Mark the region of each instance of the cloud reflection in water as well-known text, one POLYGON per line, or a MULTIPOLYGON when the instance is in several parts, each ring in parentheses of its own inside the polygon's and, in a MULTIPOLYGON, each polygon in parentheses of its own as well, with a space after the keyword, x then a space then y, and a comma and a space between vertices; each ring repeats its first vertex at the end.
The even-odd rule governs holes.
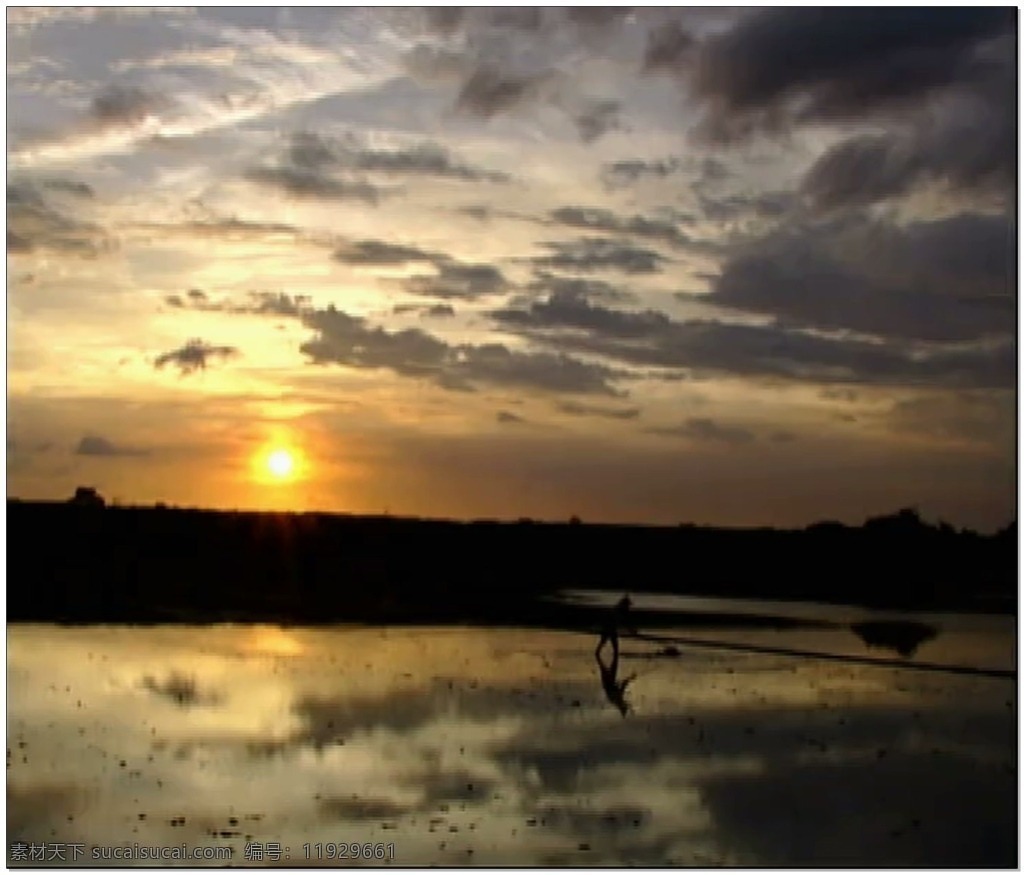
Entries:
MULTIPOLYGON (((108 844, 231 844, 238 864, 246 841, 280 842, 301 865, 304 842, 394 842, 396 865, 534 864, 1014 865, 1016 844, 1015 693, 1013 682, 682 647, 678 658, 646 658, 658 648, 623 642, 623 667, 639 674, 630 691, 634 711, 625 719, 605 701, 594 664, 592 638, 568 633, 491 629, 284 628, 245 626, 64 628, 13 624, 8 643, 9 726, 8 823, 10 839, 108 844)), ((777 639, 798 646, 798 629, 777 639)))

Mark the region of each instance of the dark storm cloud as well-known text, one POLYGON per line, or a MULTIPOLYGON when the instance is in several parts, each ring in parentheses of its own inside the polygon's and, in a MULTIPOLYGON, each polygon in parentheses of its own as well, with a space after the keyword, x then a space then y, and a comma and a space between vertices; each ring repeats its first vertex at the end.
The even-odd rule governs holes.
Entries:
POLYGON ((434 275, 418 275, 410 277, 403 282, 404 289, 411 294, 446 299, 461 299, 470 300, 499 293, 507 289, 508 283, 500 270, 492 265, 486 264, 466 264, 454 262, 441 262, 436 265, 438 272, 434 275))
POLYGON ((657 252, 614 239, 593 237, 572 241, 545 242, 541 244, 553 251, 552 255, 536 257, 530 260, 536 267, 585 272, 604 270, 616 270, 629 274, 660 273, 662 264, 666 259, 657 252))
MULTIPOLYGON (((802 118, 846 119, 875 112, 902 109, 930 92, 953 84, 971 61, 978 44, 1015 28, 1015 13, 1008 8, 797 8, 759 10, 741 19, 731 30, 709 39, 701 48, 693 77, 697 93, 712 104, 720 132, 725 132, 736 123, 765 121, 790 98, 800 94, 802 107, 794 111, 802 118)), ((666 48, 663 65, 681 62, 691 49, 681 42, 674 51, 666 48)), ((652 34, 652 47, 659 38, 652 34)))
POLYGON ((304 314, 303 323, 317 334, 301 346, 301 351, 316 364, 334 363, 363 369, 387 369, 404 376, 430 378, 445 388, 471 390, 479 383, 573 393, 617 394, 608 381, 622 375, 605 366, 583 362, 563 354, 518 352, 499 344, 472 345, 466 344, 453 346, 419 329, 408 329, 392 332, 380 327, 372 327, 364 319, 347 314, 332 307, 304 314))
POLYGON ((640 409, 635 407, 625 408, 610 408, 601 406, 569 401, 558 405, 557 409, 561 412, 571 416, 594 417, 618 420, 633 420, 640 416, 640 409))
POLYGON ((147 454, 145 450, 116 445, 104 437, 93 435, 88 435, 81 438, 74 451, 76 455, 103 457, 132 456, 139 456, 147 454))
POLYGON ((987 337, 1009 337, 1015 329, 1015 231, 1004 217, 964 214, 937 221, 911 223, 903 228, 858 217, 846 217, 840 221, 783 229, 755 242, 725 262, 706 301, 719 305, 773 316, 793 324, 827 330, 845 330, 896 339, 945 342, 972 341, 987 337))
POLYGON ((865 204, 905 194, 928 184, 942 184, 955 191, 988 194, 1005 201, 1015 187, 1017 167, 1016 114, 1007 109, 1017 103, 1012 93, 1006 93, 1005 100, 962 104, 941 118, 908 130, 856 136, 839 143, 820 156, 804 177, 802 188, 812 206, 821 210, 865 204))
POLYGON ((77 202, 89 197, 71 181, 55 186, 52 180, 13 179, 7 186, 7 250, 12 253, 27 253, 39 248, 89 256, 94 256, 111 245, 111 240, 102 228, 79 217, 77 202))
POLYGON ((824 383, 869 383, 899 385, 940 385, 974 387, 1004 387, 1014 384, 1016 353, 1012 338, 970 346, 936 346, 827 337, 796 330, 779 323, 763 326, 736 324, 713 320, 677 321, 658 311, 622 311, 599 306, 572 296, 554 296, 521 309, 507 308, 490 314, 503 329, 523 334, 538 343, 546 343, 561 350, 600 356, 636 367, 655 367, 679 374, 775 378, 824 383))
POLYGON ((155 359, 154 364, 158 370, 168 364, 172 364, 178 367, 182 375, 187 375, 206 368, 208 360, 215 358, 225 359, 239 355, 236 347, 211 345, 200 339, 191 339, 182 347, 160 355, 155 359))
POLYGON ((399 266, 414 262, 433 262, 443 257, 415 247, 378 240, 360 240, 344 244, 336 250, 333 256, 335 260, 354 265, 391 266, 399 266))
POLYGON ((573 119, 582 140, 587 143, 595 142, 610 131, 623 129, 621 117, 621 104, 614 100, 597 100, 591 102, 580 111, 573 119))
POLYGON ((549 220, 573 228, 644 238, 663 242, 678 248, 705 249, 707 244, 694 240, 680 230, 675 222, 666 219, 649 217, 640 215, 620 216, 609 209, 588 207, 567 206, 549 212, 549 220))
POLYGON ((89 108, 90 119, 101 127, 128 127, 140 124, 149 117, 157 114, 171 103, 167 98, 134 86, 112 85, 94 98, 89 108))
POLYGON ((623 160, 602 165, 601 179, 607 188, 618 188, 635 183, 646 177, 657 179, 662 179, 678 172, 681 168, 680 162, 672 157, 658 160, 623 160))
POLYGON ((496 417, 496 421, 502 424, 514 424, 523 423, 525 420, 520 416, 511 412, 502 410, 497 412, 496 417))
POLYGON ((691 418, 677 426, 659 427, 652 427, 644 430, 649 433, 669 437, 674 437, 705 442, 713 442, 731 444, 740 444, 749 443, 755 440, 755 435, 750 431, 740 427, 721 425, 711 418, 691 418))

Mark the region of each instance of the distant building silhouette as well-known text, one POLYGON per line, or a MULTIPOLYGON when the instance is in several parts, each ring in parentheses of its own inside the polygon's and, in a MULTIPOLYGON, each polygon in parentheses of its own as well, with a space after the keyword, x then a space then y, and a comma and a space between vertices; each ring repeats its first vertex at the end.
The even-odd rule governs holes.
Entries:
POLYGON ((81 507, 86 507, 102 509, 106 506, 106 502, 94 487, 88 487, 80 486, 76 488, 74 496, 69 500, 69 504, 81 507))

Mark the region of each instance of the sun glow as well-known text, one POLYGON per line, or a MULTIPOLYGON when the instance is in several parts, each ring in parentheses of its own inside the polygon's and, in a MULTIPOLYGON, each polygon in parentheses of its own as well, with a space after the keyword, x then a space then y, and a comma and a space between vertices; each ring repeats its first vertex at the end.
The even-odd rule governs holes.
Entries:
POLYGON ((307 466, 304 454, 291 443, 278 440, 266 443, 252 458, 252 476, 255 482, 267 485, 283 485, 294 484, 306 479, 307 466))
POLYGON ((292 453, 286 449, 275 449, 268 455, 266 463, 267 469, 273 477, 280 479, 286 479, 293 473, 295 465, 294 459, 292 453))

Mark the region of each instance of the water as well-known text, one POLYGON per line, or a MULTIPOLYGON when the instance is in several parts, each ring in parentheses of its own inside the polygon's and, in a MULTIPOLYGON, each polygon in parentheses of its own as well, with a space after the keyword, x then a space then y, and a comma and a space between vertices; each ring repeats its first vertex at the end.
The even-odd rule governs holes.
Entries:
MULTIPOLYGON (((281 864, 446 865, 1016 865, 1016 681, 874 665, 680 645, 677 657, 659 656, 657 642, 624 640, 620 675, 637 674, 626 694, 633 711, 623 717, 602 693, 592 637, 575 633, 485 628, 275 627, 250 625, 123 627, 12 625, 8 628, 8 839, 49 848, 62 845, 70 866, 73 845, 80 846, 75 864, 111 864, 96 847, 229 847, 235 865, 252 865, 245 847, 280 845, 281 864)), ((970 657, 1013 667, 1013 622, 977 629, 978 618, 948 618, 939 637, 923 645, 915 660, 947 640, 961 643, 930 658, 970 657)), ((864 646, 843 630, 703 630, 679 633, 736 642, 762 637, 798 649, 864 646)))
MULTIPOLYGON (((797 601, 772 601, 749 599, 730 599, 643 592, 630 594, 634 609, 648 611, 732 614, 740 620, 744 617, 772 617, 822 623, 820 628, 807 627, 797 632, 787 629, 744 627, 740 621, 735 627, 689 628, 684 632, 687 637, 759 646, 789 646, 824 653, 883 659, 894 656, 895 652, 867 645, 850 626, 865 621, 914 621, 932 626, 937 634, 915 649, 913 663, 971 667, 984 670, 1011 671, 1016 670, 1016 617, 1006 614, 918 612, 870 609, 865 607, 797 601)), ((621 597, 620 593, 582 589, 559 592, 557 600, 584 605, 611 606, 621 597)))

